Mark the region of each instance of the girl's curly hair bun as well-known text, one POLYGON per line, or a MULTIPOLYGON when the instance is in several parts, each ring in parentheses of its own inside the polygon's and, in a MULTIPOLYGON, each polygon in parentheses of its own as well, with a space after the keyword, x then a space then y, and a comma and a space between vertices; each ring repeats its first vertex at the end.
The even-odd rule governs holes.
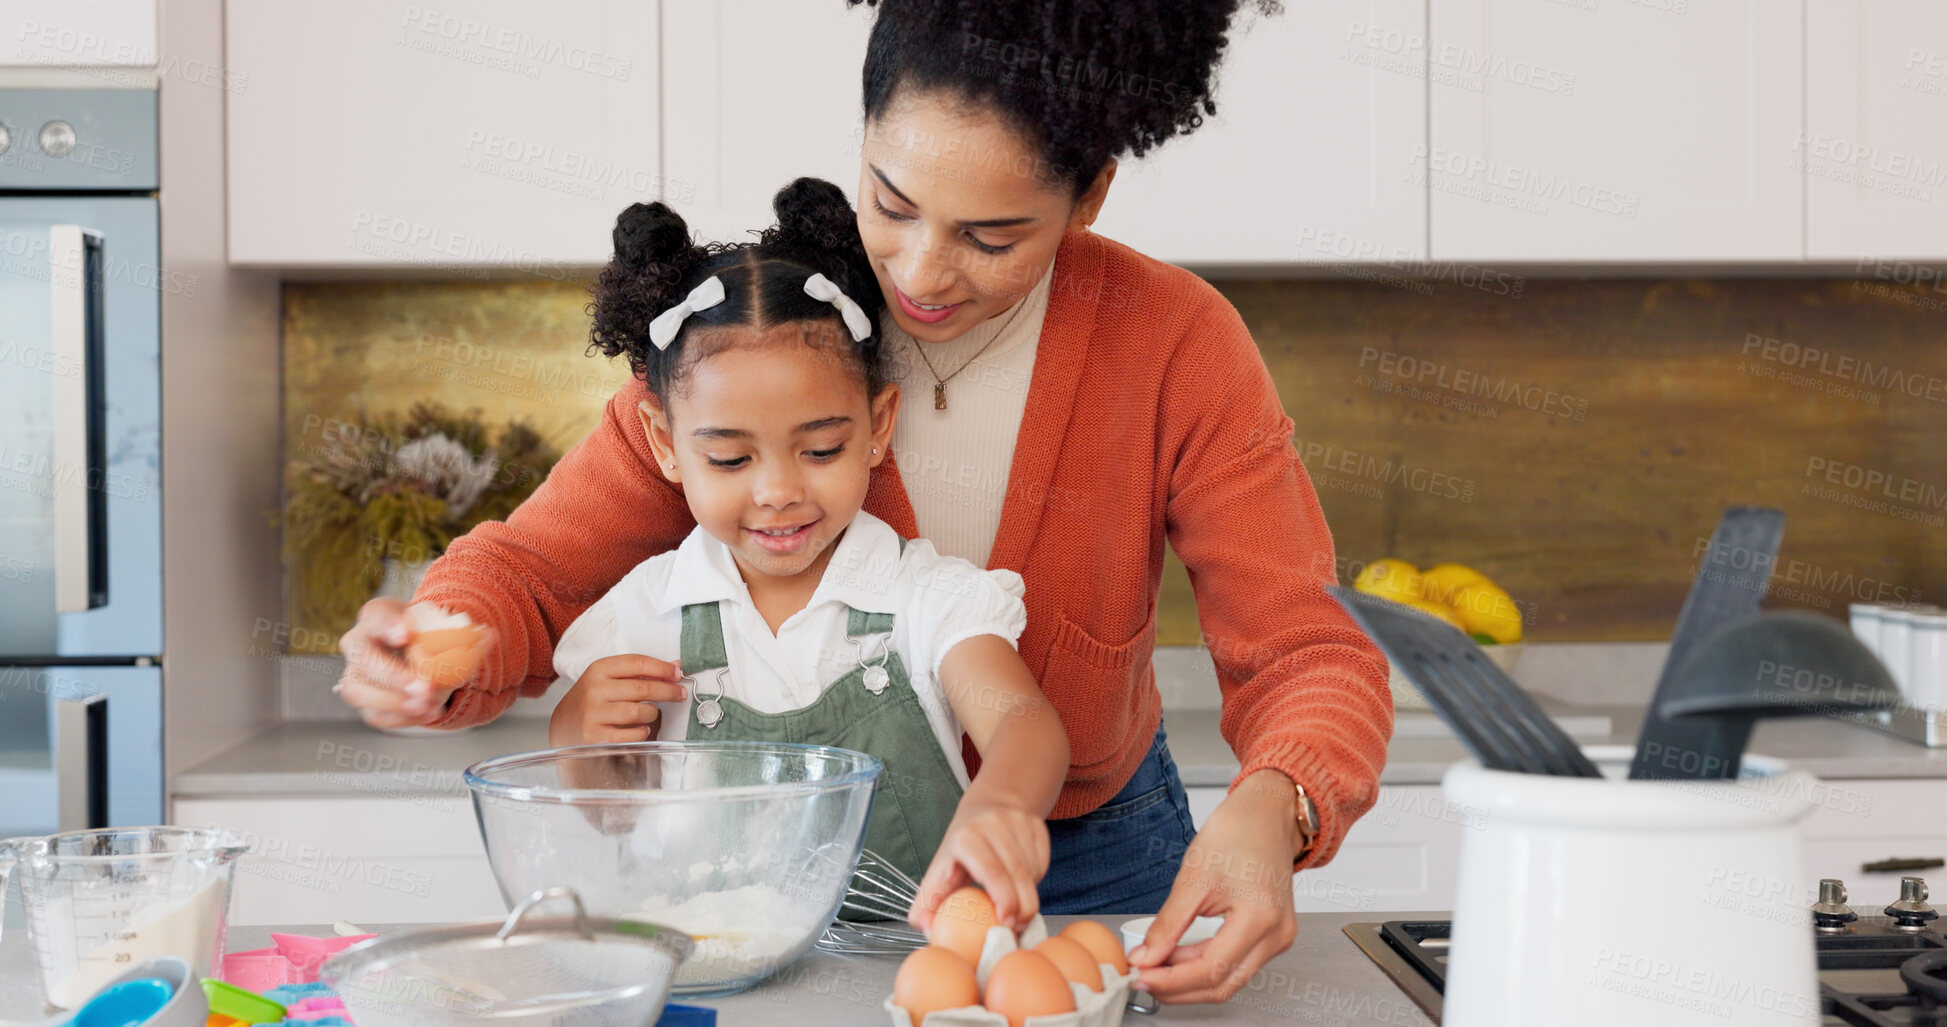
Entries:
POLYGON ((636 373, 641 374, 646 365, 649 342, 645 334, 648 322, 680 298, 688 280, 709 255, 709 249, 695 245, 683 218, 662 202, 632 204, 618 215, 612 235, 615 257, 601 272, 594 290, 596 301, 592 306, 591 347, 611 357, 627 354, 636 373))
POLYGON ((837 250, 849 251, 858 248, 856 216, 843 191, 828 181, 805 177, 789 183, 775 195, 773 205, 777 225, 765 234, 764 242, 801 252, 813 252, 837 250))
POLYGON ((618 216, 612 236, 615 260, 623 264, 636 267, 680 264, 687 253, 695 249, 686 222, 673 209, 659 202, 632 204, 618 216))

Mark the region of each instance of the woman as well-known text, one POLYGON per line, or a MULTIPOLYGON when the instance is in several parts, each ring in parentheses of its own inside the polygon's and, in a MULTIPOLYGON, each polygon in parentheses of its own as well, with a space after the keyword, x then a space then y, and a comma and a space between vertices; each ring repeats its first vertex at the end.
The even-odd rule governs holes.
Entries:
MULTIPOLYGON (((1352 822, 1374 803, 1392 717, 1383 659, 1323 590, 1336 573, 1330 537, 1262 358, 1234 309, 1203 281, 1089 232, 1124 154, 1135 156, 1200 125, 1237 0, 879 0, 864 73, 866 129, 857 202, 859 228, 890 314, 882 328, 907 369, 908 402, 887 461, 876 468, 864 507, 906 536, 926 536, 944 553, 1023 575, 1029 620, 1018 647, 1071 736, 1071 768, 1049 824, 1053 856, 1040 896, 1046 912, 1160 912, 1136 959, 1144 987, 1168 1002, 1224 1001, 1295 938, 1290 872, 1329 861, 1352 822), (1187 564, 1223 694, 1222 730, 1243 766, 1228 795, 1196 833, 1164 739, 1153 673, 1154 611, 1166 540, 1187 564), (1179 949, 1175 943, 1194 915, 1226 917, 1213 941, 1179 949)), ((409 637, 398 603, 374 600, 341 644, 349 659, 340 693, 374 724, 471 725, 550 683, 552 647, 568 623, 640 561, 674 547, 694 527, 680 492, 658 469, 636 413, 644 388, 636 381, 612 398, 602 423, 505 524, 483 524, 433 565, 418 595, 492 626, 498 645, 477 678, 448 696, 412 679, 398 653, 409 637)), ((673 682, 676 669, 644 658, 642 674, 673 682)))

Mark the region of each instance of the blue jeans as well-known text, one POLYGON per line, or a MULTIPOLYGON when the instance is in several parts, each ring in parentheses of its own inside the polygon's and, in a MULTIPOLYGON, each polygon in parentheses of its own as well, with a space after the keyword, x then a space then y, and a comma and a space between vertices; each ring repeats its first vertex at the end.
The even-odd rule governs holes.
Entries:
POLYGON ((1152 746, 1127 785, 1100 808, 1078 817, 1048 821, 1052 865, 1038 889, 1043 912, 1050 914, 1155 914, 1167 898, 1186 850, 1195 833, 1187 799, 1160 723, 1152 746))

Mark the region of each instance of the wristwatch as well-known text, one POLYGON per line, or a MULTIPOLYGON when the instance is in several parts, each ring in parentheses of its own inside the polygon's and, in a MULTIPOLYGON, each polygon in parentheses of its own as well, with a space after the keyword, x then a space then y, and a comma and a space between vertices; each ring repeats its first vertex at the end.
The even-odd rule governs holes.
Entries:
POLYGON ((1315 846, 1321 829, 1316 806, 1303 785, 1294 782, 1296 805, 1296 819, 1302 843, 1300 848, 1293 860, 1294 872, 1298 866, 1311 852, 1315 846))

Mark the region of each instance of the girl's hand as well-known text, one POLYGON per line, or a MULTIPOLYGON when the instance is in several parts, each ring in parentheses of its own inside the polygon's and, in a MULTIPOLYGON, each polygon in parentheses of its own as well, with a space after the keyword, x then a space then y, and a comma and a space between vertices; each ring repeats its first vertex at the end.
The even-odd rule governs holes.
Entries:
POLYGON ((362 606, 357 623, 339 640, 339 648, 347 662, 334 691, 373 727, 388 728, 424 725, 440 717, 454 689, 441 689, 415 674, 404 657, 413 635, 405 612, 406 604, 392 598, 374 598, 362 606))
POLYGON ((643 655, 627 654, 602 658, 592 663, 558 704, 551 717, 549 739, 552 746, 615 742, 641 742, 655 739, 659 733, 660 710, 652 703, 683 701, 689 692, 679 683, 683 675, 676 664, 643 655))
POLYGON ((1291 780, 1276 771, 1262 770, 1245 779, 1211 815, 1188 848, 1171 893, 1140 946, 1130 953, 1131 965, 1143 972, 1136 986, 1166 1003, 1226 1002, 1272 958, 1288 949, 1297 935, 1292 886, 1292 858, 1300 842, 1291 780), (1195 916, 1221 916, 1225 922, 1213 939, 1180 948, 1177 943, 1195 916))
POLYGON ((993 901, 999 922, 1018 933, 1038 911, 1038 882, 1045 876, 1050 860, 1050 843, 1045 818, 1018 806, 982 801, 971 795, 963 799, 920 886, 918 896, 909 912, 909 921, 922 931, 929 931, 935 913, 948 895, 971 882, 983 886, 993 901))

